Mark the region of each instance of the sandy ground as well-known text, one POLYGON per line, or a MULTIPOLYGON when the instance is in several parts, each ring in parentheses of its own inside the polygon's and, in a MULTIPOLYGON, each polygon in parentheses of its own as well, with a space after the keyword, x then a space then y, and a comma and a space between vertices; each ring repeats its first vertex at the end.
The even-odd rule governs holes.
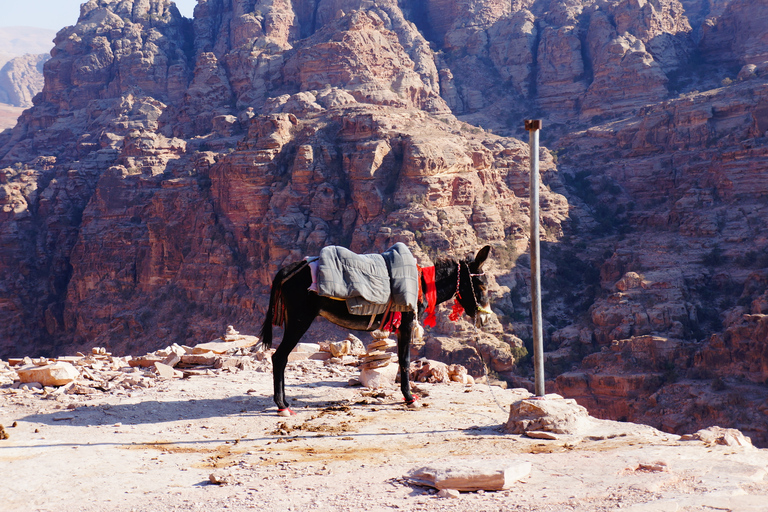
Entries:
POLYGON ((21 114, 23 112, 24 108, 14 106, 2 103, 0 103, 0 132, 7 128, 11 128, 15 126, 17 122, 18 118, 21 114))
POLYGON ((607 510, 656 511, 768 511, 768 450, 745 447, 713 446, 625 423, 620 434, 544 440, 504 433, 501 426, 506 422, 510 403, 521 398, 520 391, 477 384, 469 388, 459 384, 418 384, 423 396, 420 409, 406 409, 395 387, 380 393, 347 384, 357 369, 308 361, 289 364, 287 391, 297 416, 280 418, 271 399, 271 374, 265 370, 218 371, 183 379, 165 380, 148 389, 99 393, 87 396, 0 389, 0 422, 10 437, 0 442, 0 508, 5 511, 168 511, 172 510, 353 511, 367 510, 444 511, 598 511, 607 510), (459 467, 469 459, 531 462, 531 474, 503 491, 462 493, 457 497, 441 497, 435 489, 412 484, 406 477, 415 469, 447 460, 459 467), (211 473, 224 483, 210 483, 211 473))

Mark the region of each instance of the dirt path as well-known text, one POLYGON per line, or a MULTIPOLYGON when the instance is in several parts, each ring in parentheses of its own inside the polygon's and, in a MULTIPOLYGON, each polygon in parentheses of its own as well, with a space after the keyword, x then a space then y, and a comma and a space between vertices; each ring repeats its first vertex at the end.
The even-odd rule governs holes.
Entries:
POLYGON ((500 427, 507 419, 508 404, 523 397, 522 392, 477 384, 469 389, 459 384, 418 384, 425 396, 420 409, 406 410, 395 387, 380 396, 368 390, 346 384, 356 369, 306 361, 290 364, 286 388, 298 415, 290 418, 279 418, 271 398, 271 374, 253 369, 162 381, 154 388, 89 395, 43 394, 7 388, 0 390, 0 422, 11 437, 0 442, 0 500, 3 511, 117 511, 216 510, 311 511, 408 510, 419 511, 552 510, 629 510, 636 511, 719 510, 768 511, 768 450, 703 444, 625 423, 621 435, 547 441, 504 433, 500 427), (405 478, 413 469, 446 460, 459 466, 467 459, 520 460, 532 462, 531 475, 504 491, 463 493, 458 498, 440 497, 434 489, 414 485, 405 478), (211 473, 224 482, 219 485, 209 482, 211 473))

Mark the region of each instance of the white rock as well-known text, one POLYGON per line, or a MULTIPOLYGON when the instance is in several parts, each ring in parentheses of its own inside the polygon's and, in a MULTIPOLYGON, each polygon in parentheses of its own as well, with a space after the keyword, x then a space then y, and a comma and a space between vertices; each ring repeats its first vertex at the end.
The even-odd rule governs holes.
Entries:
POLYGON ((377 368, 366 368, 361 371, 359 382, 365 387, 371 389, 378 389, 388 387, 394 383, 399 370, 399 366, 395 364, 389 364, 389 365, 377 368))
POLYGON ((572 399, 567 399, 555 394, 549 394, 541 398, 532 398, 520 400, 511 404, 509 419, 505 426, 506 431, 517 434, 536 431, 544 431, 559 434, 566 434, 577 435, 589 430, 592 425, 588 412, 584 407, 579 405, 572 399))
POLYGON ((460 497, 460 493, 458 490, 452 489, 442 489, 436 494, 440 497, 447 498, 456 498, 460 497))
POLYGON ((72 364, 64 362, 58 362, 42 366, 26 366, 17 370, 20 381, 24 383, 38 382, 44 386, 61 386, 69 383, 79 378, 80 374, 72 364))
POLYGON ((730 428, 725 428, 713 426, 708 428, 700 430, 693 434, 682 435, 681 440, 700 440, 709 445, 720 444, 718 445, 752 447, 752 442, 750 438, 743 435, 739 430, 730 428))

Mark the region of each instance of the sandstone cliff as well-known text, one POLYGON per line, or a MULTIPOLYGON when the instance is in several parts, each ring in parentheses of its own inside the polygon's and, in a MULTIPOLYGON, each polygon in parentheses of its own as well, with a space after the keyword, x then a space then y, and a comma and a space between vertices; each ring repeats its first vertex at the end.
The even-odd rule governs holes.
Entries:
MULTIPOLYGON (((671 430, 720 424, 734 407, 763 411, 768 368, 764 322, 768 268, 764 169, 768 148, 768 73, 766 1, 628 0, 445 0, 407 1, 317 0, 199 1, 194 20, 183 19, 170 1, 91 0, 82 6, 78 24, 60 31, 44 71, 45 87, 14 129, 0 136, 0 305, 0 354, 55 353, 99 344, 117 352, 167 345, 218 331, 229 324, 255 332, 261 321, 268 283, 278 267, 334 243, 362 252, 380 251, 398 240, 407 243, 424 265, 440 254, 462 256, 489 242, 495 249, 490 285, 498 320, 476 345, 500 376, 522 384, 529 364, 513 365, 530 339, 528 277, 528 158, 522 119, 543 117, 542 204, 547 369, 559 392, 577 397, 603 416, 649 422, 671 430), (704 405, 676 419, 669 419, 693 395, 704 405)), ((463 350, 444 340, 472 338, 468 323, 450 323, 445 311, 423 350, 451 359, 463 350)), ((733 417, 734 424, 766 443, 764 412, 733 417)))

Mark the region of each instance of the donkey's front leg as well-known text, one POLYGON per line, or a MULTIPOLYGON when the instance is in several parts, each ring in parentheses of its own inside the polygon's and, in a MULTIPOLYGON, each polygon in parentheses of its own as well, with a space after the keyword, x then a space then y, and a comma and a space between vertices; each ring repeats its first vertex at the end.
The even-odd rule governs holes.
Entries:
POLYGON ((401 389, 405 401, 408 406, 413 406, 415 402, 416 398, 411 394, 409 378, 410 358, 410 349, 414 316, 414 312, 403 312, 402 317, 401 324, 399 328, 398 345, 398 356, 401 385, 401 389))

